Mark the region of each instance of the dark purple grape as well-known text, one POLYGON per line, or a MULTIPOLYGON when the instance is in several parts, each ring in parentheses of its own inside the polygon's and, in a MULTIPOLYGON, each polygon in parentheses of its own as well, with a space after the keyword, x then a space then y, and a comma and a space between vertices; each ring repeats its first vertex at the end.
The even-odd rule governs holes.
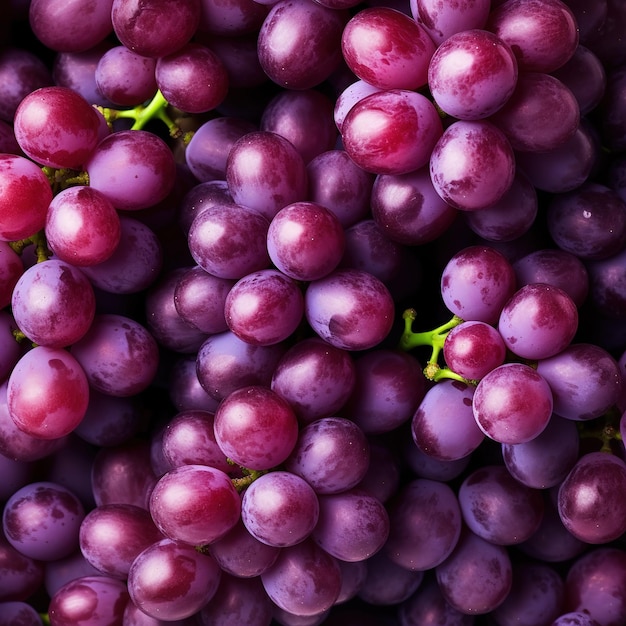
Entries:
POLYGON ((17 550, 8 540, 3 528, 0 532, 0 601, 24 601, 30 598, 41 586, 44 579, 44 562, 27 556, 17 550))

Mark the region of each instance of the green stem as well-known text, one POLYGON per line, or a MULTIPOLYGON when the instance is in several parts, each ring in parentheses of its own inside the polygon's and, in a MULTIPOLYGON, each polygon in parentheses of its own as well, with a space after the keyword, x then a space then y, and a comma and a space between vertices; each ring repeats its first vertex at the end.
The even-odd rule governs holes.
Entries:
POLYGON ((235 488, 239 493, 263 475, 267 473, 267 470, 259 471, 261 470, 251 470, 243 467, 239 468, 242 470, 243 476, 239 478, 232 478, 231 480, 235 488))
POLYGON ((16 253, 21 255, 26 247, 30 245, 35 245, 37 263, 38 263, 48 260, 52 254, 48 247, 44 231, 40 231, 30 237, 20 240, 9 242, 9 245, 16 253))
POLYGON ((604 452, 613 453, 612 441, 622 441, 619 425, 621 414, 618 410, 611 410, 599 418, 586 422, 577 422, 580 439, 587 439, 591 438, 599 440, 601 443, 600 451, 604 452))

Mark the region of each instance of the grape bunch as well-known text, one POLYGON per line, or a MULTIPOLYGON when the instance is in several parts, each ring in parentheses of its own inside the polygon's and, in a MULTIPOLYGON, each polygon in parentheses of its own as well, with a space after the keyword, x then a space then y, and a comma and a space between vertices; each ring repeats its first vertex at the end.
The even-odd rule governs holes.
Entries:
POLYGON ((626 8, 621 0, 421 0, 378 2, 350 0, 8 0, 0 33, 0 626, 436 626, 624 626, 626 619, 626 288, 626 8))

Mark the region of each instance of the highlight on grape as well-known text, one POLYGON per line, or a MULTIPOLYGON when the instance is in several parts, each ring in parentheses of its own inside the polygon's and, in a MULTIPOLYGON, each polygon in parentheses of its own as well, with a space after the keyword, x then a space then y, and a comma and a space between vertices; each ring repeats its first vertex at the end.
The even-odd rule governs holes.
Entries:
POLYGON ((626 4, 621 0, 228 0, 6 0, 0 23, 0 626, 624 626, 626 622, 626 48, 626 4))

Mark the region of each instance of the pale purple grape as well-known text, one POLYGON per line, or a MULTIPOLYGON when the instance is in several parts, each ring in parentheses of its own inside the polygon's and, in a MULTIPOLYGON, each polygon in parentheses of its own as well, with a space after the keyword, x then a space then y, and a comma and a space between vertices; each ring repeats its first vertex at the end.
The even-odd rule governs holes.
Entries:
POLYGON ((88 332, 72 346, 71 353, 83 368, 91 386, 98 391, 116 396, 127 396, 134 395, 147 388, 155 377, 158 364, 158 347, 156 341, 146 328, 131 318, 123 315, 109 314, 97 314, 88 332))
POLYGON ((368 440, 362 430, 350 419, 339 417, 324 417, 307 424, 300 429, 295 447, 285 462, 286 470, 303 478, 311 485, 317 494, 325 495, 343 492, 356 486, 364 477, 368 469, 370 448, 368 440))
POLYGON ((309 283, 304 296, 305 316, 314 332, 333 346, 350 350, 364 350, 375 347, 385 339, 393 326, 395 306, 391 294, 381 281, 369 273, 354 269, 337 269, 325 277, 309 283))
POLYGON ((196 619, 197 613, 187 618, 176 620, 165 621, 149 615, 141 610, 132 600, 128 599, 123 616, 123 622, 124 626, 196 626, 197 622, 196 619))
POLYGON ((340 10, 334 10, 307 0, 281 0, 272 5, 260 28, 258 36, 258 58, 263 69, 272 81, 285 88, 301 90, 315 87, 327 79, 340 63, 342 57, 340 44, 343 29, 348 18, 347 13, 340 10), (289 38, 283 37, 286 31, 290 32, 289 38))
POLYGON ((224 315, 229 329, 242 340, 251 344, 265 346, 284 342, 296 331, 304 317, 304 297, 300 287, 296 280, 275 269, 265 269, 248 274, 236 282, 227 294, 224 305, 224 315))
POLYGON ((447 483, 423 478, 415 478, 405 485, 387 504, 390 523, 389 537, 384 547, 384 552, 393 563, 412 571, 426 571, 446 562, 456 546, 461 533, 462 523, 461 512, 456 494, 447 483))
POLYGON ((225 332, 209 336, 200 347, 197 353, 196 363, 197 377, 203 389, 213 398, 219 401, 240 387, 255 385, 270 386, 274 370, 287 348, 285 344, 280 343, 266 346, 253 345, 242 340, 229 330, 225 332))
POLYGON ((49 561, 65 557, 78 548, 80 525, 85 516, 84 507, 76 495, 63 486, 47 481, 40 481, 31 483, 17 490, 5 504, 3 512, 3 525, 7 540, 14 548, 27 557, 43 561, 49 561))
POLYGON ((599 623, 591 617, 590 617, 588 613, 580 611, 572 611, 559 615, 549 626, 599 626, 599 623))
POLYGON ((565 587, 563 579, 556 569, 549 565, 533 562, 516 564, 513 571, 513 582, 511 591, 503 603, 492 612, 492 616, 503 626, 511 626, 515 624, 522 626, 534 626, 538 624, 550 624, 552 620, 560 615, 563 604, 565 587))
POLYGON ((0 156, 0 182, 3 192, 0 202, 0 241, 11 241, 30 237, 44 227, 48 207, 52 199, 52 191, 47 178, 41 169, 32 161, 20 155, 4 154, 0 156))
POLYGON ((420 362, 407 353, 385 348, 378 348, 358 356, 355 360, 356 379, 354 388, 343 412, 348 416, 368 435, 389 432, 409 421, 426 393, 426 385, 420 362))
POLYGON ((14 548, 8 540, 3 529, 0 529, 0 580, 2 584, 0 588, 0 598, 1 602, 10 601, 24 601, 31 597, 41 586, 44 579, 44 562, 30 558, 14 548))
POLYGON ((451 312, 465 321, 480 321, 491 324, 497 321, 502 308, 515 291, 516 286, 514 268, 504 255, 492 247, 482 246, 469 246, 455 253, 449 260, 444 268, 441 278, 441 295, 446 306, 451 312))
POLYGON ((334 494, 319 495, 319 519, 313 530, 311 536, 316 543, 335 558, 348 562, 361 561, 368 559, 381 550, 388 539, 390 527, 389 516, 383 503, 375 497, 357 489, 353 489, 334 494))
POLYGON ((569 295, 560 288, 543 283, 532 283, 521 287, 515 292, 503 307, 498 320, 498 329, 508 349, 518 356, 527 359, 543 359, 556 355, 568 346, 573 339, 578 329, 578 309, 569 295))
POLYGON ((490 117, 491 122, 503 132, 514 150, 530 152, 543 152, 555 149, 574 135, 580 123, 580 113, 577 100, 573 94, 561 81, 549 74, 538 72, 520 72, 514 92, 504 105, 490 117))
POLYGON ((260 575, 274 563, 282 548, 261 542, 250 533, 240 519, 226 534, 212 543, 209 548, 210 553, 224 572, 240 578, 254 578, 260 575))
POLYGON ((319 204, 307 201, 293 203, 279 210, 270 222, 267 234, 267 248, 271 261, 278 270, 295 280, 304 281, 316 280, 327 275, 337 267, 342 258, 345 246, 345 233, 339 220, 330 210, 319 204))
POLYGON ((18 105, 14 120, 14 129, 17 141, 24 153, 38 163, 55 168, 81 169, 92 154, 99 140, 100 121, 95 109, 78 93, 68 88, 59 86, 48 86, 36 90, 28 94, 18 105))
POLYGON ((295 447, 298 436, 298 423, 295 413, 287 402, 269 388, 258 386, 249 386, 236 389, 222 400, 215 413, 215 434, 217 443, 225 454, 236 463, 250 470, 265 470, 273 468, 284 462, 295 447))
POLYGON ((330 608, 336 600, 341 590, 341 571, 336 559, 327 553, 310 539, 307 539, 297 545, 283 548, 274 564, 261 575, 261 580, 267 594, 274 603, 284 610, 297 615, 308 616, 318 614, 330 608))
POLYGON ((364 170, 376 174, 404 174, 419 169, 427 164, 432 151, 443 132, 441 120, 433 103, 422 94, 406 89, 385 89, 365 97, 357 102, 346 115, 341 127, 341 135, 344 148, 353 161, 364 170))
POLYGON ((538 283, 546 283, 564 290, 571 298, 578 308, 586 301, 589 290, 589 278, 587 270, 583 262, 575 255, 560 249, 543 248, 534 250, 513 262, 513 266, 519 288, 529 284, 538 283))
POLYGON ((502 454, 504 463, 510 473, 516 480, 529 487, 537 489, 545 489, 559 485, 572 468, 578 458, 580 444, 577 426, 570 420, 565 419, 553 414, 546 428, 536 437, 530 441, 518 444, 502 444, 502 454))
POLYGON ((79 535, 80 549, 86 560, 100 572, 108 576, 125 580, 132 563, 139 553, 154 543, 161 540, 163 536, 156 527, 148 511, 140 507, 127 504, 110 504, 96 507, 87 513, 81 524, 79 535))
POLYGON ((122 130, 111 134, 98 143, 97 147, 91 151, 83 166, 89 175, 89 185, 106 195, 117 210, 134 211, 152 206, 165 199, 172 189, 175 181, 176 167, 173 154, 164 140, 149 131, 141 130, 122 130))
POLYGON ((334 111, 334 117, 335 123, 340 133, 343 131, 343 123, 347 114, 355 104, 367 96, 374 94, 383 90, 372 85, 363 80, 358 79, 346 86, 338 95, 335 102, 334 111))
POLYGON ((185 150, 185 161, 190 170, 199 181, 206 182, 213 180, 223 180, 225 176, 227 158, 232 145, 242 136, 256 129, 255 125, 247 120, 231 117, 215 117, 203 123, 195 131, 185 150))
POLYGON ((333 212, 345 229, 368 216, 370 198, 374 176, 356 165, 344 150, 336 149, 324 152, 314 157, 306 166, 308 182, 308 192, 310 201, 318 204, 333 212))
POLYGON ((469 121, 459 120, 448 126, 430 154, 430 173, 433 185, 443 200, 460 210, 473 211, 488 207, 500 200, 513 184, 515 173, 515 161, 512 145, 502 131, 490 121, 484 120, 469 121))
POLYGON ((151 466, 150 457, 150 443, 142 439, 133 439, 117 446, 100 448, 94 458, 91 476, 92 487, 94 499, 97 506, 109 504, 129 504, 148 509, 150 496, 157 481, 157 477, 151 466))
POLYGON ((512 575, 513 567, 506 547, 492 544, 465 529, 452 554, 442 563, 435 568, 436 577, 444 598, 461 613, 479 615, 491 612, 504 602, 512 587, 512 575))
POLYGON ((584 455, 579 459, 561 484, 558 493, 558 511, 564 525, 575 537, 589 544, 606 544, 616 539, 626 531, 626 507, 623 502, 612 497, 612 493, 619 493, 626 483, 626 465, 622 459, 616 456, 602 452, 591 452, 584 455))
POLYGON ((235 202, 259 212, 269 220, 283 207, 293 202, 304 200, 307 192, 307 181, 306 166, 301 155, 289 141, 280 135, 266 131, 256 131, 245 134, 234 143, 228 155, 226 166, 226 178, 230 194, 235 202))
POLYGON ((434 240, 446 232, 458 215, 458 211, 441 198, 433 186, 427 166, 402 175, 389 175, 383 174, 376 177, 371 194, 371 211, 373 220, 389 240, 405 245, 420 245, 434 240))
POLYGON ((199 25, 201 9, 200 0, 162 0, 147 6, 138 0, 113 0, 111 10, 112 25, 116 36, 125 47, 142 56, 155 58, 165 56, 178 50, 190 40, 199 25))
POLYGON ((119 623, 122 619, 123 612, 129 597, 125 582, 108 576, 83 576, 68 582, 56 591, 52 597, 48 609, 50 623, 54 625, 71 624, 78 626, 89 626, 100 623, 119 623))
POLYGON ((574 561, 567 573, 565 580, 565 611, 579 611, 586 614, 601 625, 612 626, 618 626, 623 619, 624 609, 626 602, 624 595, 624 586, 626 579, 626 558, 622 549, 607 546, 589 550, 574 561))
POLYGON ((270 626, 272 619, 272 605, 265 591, 259 578, 244 579, 222 573, 217 591, 212 598, 198 613, 199 626, 239 626, 243 624, 247 626, 270 626))
POLYGON ((38 346, 25 353, 16 364, 9 377, 7 387, 7 404, 10 415, 19 429, 32 436, 44 439, 57 439, 69 434, 80 423, 87 409, 89 397, 89 386, 86 374, 78 360, 64 349, 38 346))
POLYGON ((517 62, 513 52, 507 44, 494 34, 485 30, 471 29, 452 34, 439 46, 433 55, 428 68, 428 83, 435 102, 447 114, 458 119, 475 120, 486 118, 502 107, 514 91, 518 76, 517 62))
POLYGON ((461 459, 471 454, 483 441, 485 436, 476 423, 472 409, 473 387, 457 381, 442 380, 428 390, 416 410, 411 420, 411 432, 414 443, 424 454, 443 461, 449 461, 461 459))
POLYGON ((158 529, 166 536, 173 540, 192 546, 202 546, 217 540, 232 528, 239 518, 241 507, 240 497, 228 475, 223 471, 213 467, 202 465, 182 465, 169 471, 158 480, 150 496, 150 513, 158 529))
POLYGON ((194 219, 203 209, 214 206, 222 206, 226 204, 235 204, 230 194, 226 180, 213 180, 201 183, 194 186, 185 193, 179 202, 178 212, 178 223, 184 234, 188 234, 189 230, 194 219))
POLYGON ((281 548, 299 543, 308 537, 317 526, 320 513, 320 503, 317 495, 309 483, 299 476, 285 471, 273 471, 258 477, 243 493, 241 507, 241 516, 245 527, 252 536, 264 543, 281 548))
POLYGON ((547 212, 547 225, 551 236, 559 248, 571 253, 583 260, 601 260, 612 256, 621 251, 626 243, 626 204, 615 191, 604 185, 589 182, 566 194, 559 194, 550 202, 547 212))
POLYGON ((56 259, 48 259, 27 269, 18 280, 13 291, 11 305, 15 322, 22 332, 33 342, 39 345, 54 348, 66 347, 80 340, 90 328, 95 315, 96 303, 93 289, 87 277, 75 265, 56 259))
POLYGON ((477 211, 467 211, 463 214, 466 223, 473 232, 487 241, 500 242, 515 241, 530 230, 535 223, 538 212, 538 201, 537 192, 527 175, 520 170, 518 156, 516 154, 516 173, 510 188, 497 202, 490 206, 477 211))
POLYGON ((472 29, 483 28, 487 21, 492 4, 487 0, 471 0, 465 3, 441 5, 437 0, 410 0, 410 11, 415 20, 424 27, 436 45, 439 45, 455 33, 472 29))
POLYGON ((315 157, 335 147, 338 135, 338 131, 334 121, 334 102, 326 95, 314 89, 303 90, 284 90, 275 95, 267 104, 263 110, 259 125, 259 130, 277 133, 292 143, 307 164, 315 157))
POLYGON ((575 16, 564 1, 558 0, 507 0, 491 12, 487 24, 487 29, 492 31, 512 48, 517 58, 520 69, 525 72, 551 72, 559 68, 571 58, 578 44, 579 38, 575 16))
POLYGON ((435 45, 424 28, 408 15, 390 7, 380 6, 365 8, 352 17, 343 30, 341 46, 344 59, 348 66, 357 77, 380 89, 418 89, 427 83, 429 63, 435 50, 435 45))
POLYGON ((121 294, 128 294, 137 293, 147 288, 156 280, 163 265, 163 247, 154 230, 139 220, 125 215, 119 215, 120 229, 120 240, 112 254, 105 260, 95 265, 85 266, 81 268, 95 287, 108 293, 121 294))
POLYGON ((551 417, 553 406, 553 396, 547 381, 530 366, 523 363, 512 362, 501 365, 482 378, 476 388, 472 402, 475 419, 479 427, 489 438, 504 444, 518 444, 530 441, 539 435, 546 427, 551 417))
POLYGON ((208 47, 198 43, 187 43, 182 47, 173 52, 166 55, 160 55, 156 62, 155 75, 157 86, 168 103, 186 113, 196 114, 205 113, 218 107, 226 97, 229 85, 227 71, 219 56, 208 47))
POLYGON ((13 335, 13 331, 18 328, 12 316, 8 311, 0 310, 0 383, 6 380, 14 366, 18 361, 22 351, 21 347, 13 335))
POLYGON ((623 389, 622 375, 616 361, 609 352, 599 346, 587 343, 576 343, 570 345, 558 354, 546 359, 540 359, 537 365, 537 372, 545 378, 552 390, 554 402, 554 412, 562 417, 572 420, 583 421, 599 417, 608 411, 619 399, 623 389))
POLYGON ((200 0, 201 12, 200 21, 196 35, 204 33, 233 37, 250 33, 257 33, 268 11, 266 7, 256 2, 250 3, 243 0, 228 1, 220 0, 200 0))
POLYGON ((335 414, 344 406, 353 390, 356 380, 356 372, 353 358, 348 351, 331 346, 318 337, 310 337, 298 341, 285 352, 276 365, 271 378, 271 389, 288 401, 302 424, 307 424, 317 419, 335 414))
POLYGON ((459 459, 451 461, 441 460, 425 453, 410 439, 405 441, 401 448, 401 459, 414 474, 418 478, 423 478, 443 482, 447 482, 453 480, 461 475, 467 468, 471 460, 471 454, 459 459))
POLYGON ((40 626, 41 622, 41 617, 33 607, 25 602, 17 601, 0 602, 0 626, 40 626))
POLYGON ((128 592, 133 603, 150 616, 167 621, 172 621, 189 617, 198 612, 216 593, 220 581, 221 571, 214 558, 190 546, 166 538, 153 544, 140 553, 132 563, 128 577, 128 592))
POLYGON ((458 491, 458 498, 464 522, 472 532, 492 544, 506 546, 517 544, 526 540, 537 530, 542 519, 544 508, 544 501, 540 490, 526 486, 515 479, 504 465, 484 465, 470 473, 461 484, 458 491))

